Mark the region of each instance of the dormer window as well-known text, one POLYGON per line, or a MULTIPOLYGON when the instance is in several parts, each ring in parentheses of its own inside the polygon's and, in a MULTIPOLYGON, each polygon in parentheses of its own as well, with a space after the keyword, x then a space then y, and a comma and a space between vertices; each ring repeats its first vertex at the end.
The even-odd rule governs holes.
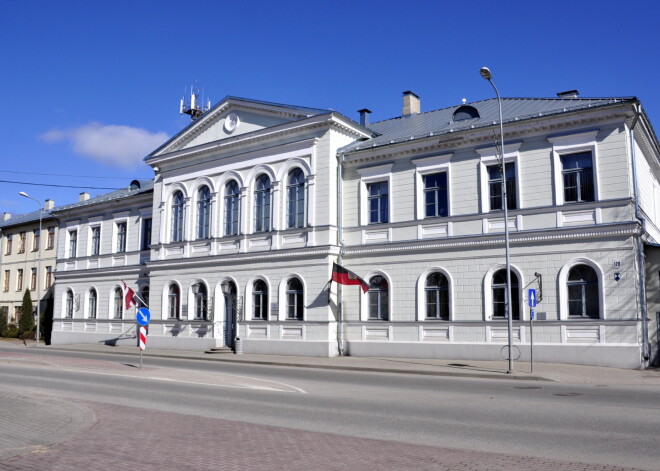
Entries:
POLYGON ((475 107, 467 105, 463 105, 456 109, 454 113, 452 118, 453 122, 463 121, 469 119, 480 118, 478 111, 475 107))

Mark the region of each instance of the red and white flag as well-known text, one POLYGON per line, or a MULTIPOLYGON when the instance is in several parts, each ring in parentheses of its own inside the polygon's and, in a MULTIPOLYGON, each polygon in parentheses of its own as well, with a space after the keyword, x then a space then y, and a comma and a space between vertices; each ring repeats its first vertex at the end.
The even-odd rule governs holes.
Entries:
POLYGON ((333 262, 333 268, 331 281, 333 281, 343 285, 359 285, 365 294, 369 289, 369 285, 363 279, 353 272, 333 262))
POLYGON ((135 298, 135 292, 131 288, 127 286, 123 280, 121 280, 124 287, 124 291, 125 309, 129 309, 132 306, 137 306, 137 303, 134 298, 135 298))

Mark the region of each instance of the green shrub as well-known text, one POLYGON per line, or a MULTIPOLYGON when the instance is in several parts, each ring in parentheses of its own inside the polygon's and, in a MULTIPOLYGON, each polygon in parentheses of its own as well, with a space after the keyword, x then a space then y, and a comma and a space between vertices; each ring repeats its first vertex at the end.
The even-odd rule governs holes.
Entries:
POLYGON ((5 335, 5 331, 7 330, 8 326, 8 320, 7 315, 5 312, 1 312, 3 313, 0 313, 0 337, 5 335))
POLYGON ((30 292, 27 288, 24 295, 18 329, 19 330, 19 334, 23 334, 24 332, 28 332, 34 329, 33 307, 30 292))
POLYGON ((10 326, 5 330, 4 335, 4 337, 11 338, 18 338, 19 334, 18 328, 15 326, 10 326))

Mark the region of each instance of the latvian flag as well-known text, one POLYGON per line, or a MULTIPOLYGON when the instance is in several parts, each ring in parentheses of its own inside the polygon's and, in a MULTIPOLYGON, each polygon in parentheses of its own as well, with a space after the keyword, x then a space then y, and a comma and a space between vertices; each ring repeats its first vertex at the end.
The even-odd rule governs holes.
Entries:
POLYGON ((134 298, 135 298, 135 293, 131 288, 127 286, 123 280, 121 280, 124 287, 125 299, 125 309, 129 309, 132 306, 137 306, 137 304, 134 298))
POLYGON ((369 289, 368 284, 361 278, 353 272, 335 263, 333 263, 332 279, 331 280, 343 285, 360 285, 365 294, 369 289))

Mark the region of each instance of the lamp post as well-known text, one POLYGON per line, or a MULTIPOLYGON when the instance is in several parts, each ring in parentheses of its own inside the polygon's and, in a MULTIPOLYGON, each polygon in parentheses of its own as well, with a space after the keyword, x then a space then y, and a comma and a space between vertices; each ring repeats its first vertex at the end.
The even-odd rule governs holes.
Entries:
POLYGON ((38 249, 37 272, 37 311, 36 334, 36 340, 38 345, 40 338, 40 306, 41 302, 40 285, 41 258, 42 236, 42 206, 40 202, 36 199, 30 196, 24 192, 19 192, 19 195, 25 197, 34 201, 38 204, 39 208, 39 244, 38 249))
POLYGON ((509 374, 514 372, 514 366, 512 356, 512 349, 513 337, 511 304, 511 286, 510 263, 509 237, 508 218, 508 201, 506 183, 506 171, 504 159, 504 138, 502 108, 502 101, 498 90, 492 80, 492 74, 488 67, 481 67, 480 72, 481 76, 489 82, 493 88, 497 97, 499 109, 500 139, 500 151, 498 159, 501 168, 502 176, 501 182, 503 199, 504 213, 505 256, 506 274, 506 287, 505 316, 508 321, 508 372, 509 374))

